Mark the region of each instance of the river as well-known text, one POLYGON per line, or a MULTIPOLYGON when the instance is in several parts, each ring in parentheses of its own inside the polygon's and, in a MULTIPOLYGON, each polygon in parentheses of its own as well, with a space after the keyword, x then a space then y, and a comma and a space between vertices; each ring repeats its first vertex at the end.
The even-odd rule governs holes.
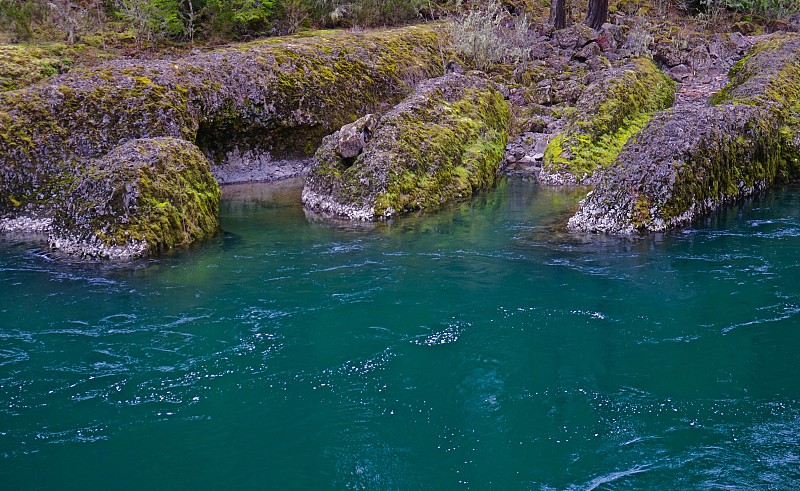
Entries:
POLYGON ((299 181, 225 187, 221 213, 223 233, 209 242, 153 259, 117 265, 59 260, 37 244, 6 237, 0 243, 0 487, 5 490, 353 489, 376 490, 459 489, 800 489, 800 186, 783 187, 725 210, 685 230, 638 239, 571 234, 563 226, 580 195, 510 178, 488 193, 433 214, 415 214, 387 224, 344 224, 306 215, 299 204, 299 181))

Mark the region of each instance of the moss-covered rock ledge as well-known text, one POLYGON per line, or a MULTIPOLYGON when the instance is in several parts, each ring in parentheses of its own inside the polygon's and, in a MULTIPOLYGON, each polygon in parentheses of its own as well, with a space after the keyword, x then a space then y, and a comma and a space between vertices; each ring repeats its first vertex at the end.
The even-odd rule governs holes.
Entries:
POLYGON ((490 82, 473 76, 451 74, 422 83, 412 95, 373 124, 367 117, 326 138, 316 155, 317 165, 308 176, 302 194, 303 203, 307 208, 343 218, 364 220, 385 219, 403 212, 438 206, 444 202, 471 195, 474 191, 494 185, 506 141, 509 118, 509 109, 503 97, 490 82), (355 129, 360 132, 365 143, 362 151, 353 158, 348 144, 355 129))
MULTIPOLYGON (((212 224, 204 217, 196 230, 175 231, 188 225, 170 216, 145 213, 146 207, 131 208, 131 215, 117 216, 118 206, 106 207, 110 213, 94 213, 92 206, 83 207, 69 190, 85 184, 86 175, 101 176, 103 158, 120 158, 115 149, 128 141, 166 137, 184 141, 188 146, 196 145, 210 162, 213 173, 220 182, 263 180, 288 177, 305 172, 309 159, 325 136, 365 113, 384 113, 409 94, 418 81, 442 74, 445 51, 434 27, 421 26, 368 32, 328 31, 249 43, 174 60, 136 61, 114 61, 96 67, 77 69, 32 86, 0 93, 0 230, 33 231, 53 231, 52 245, 66 250, 101 256, 122 256, 153 252, 206 236, 212 224), (137 230, 117 229, 117 219, 126 224, 137 223, 137 230), (73 216, 52 221, 59 210, 72 210, 73 216), (65 245, 95 243, 103 245, 99 250, 65 245), (165 227, 144 221, 156 218, 173 226, 165 227), (106 254, 102 247, 115 247, 117 252, 106 254), (141 231, 147 239, 145 247, 139 243, 141 231)), ((194 173, 198 152, 183 146, 175 161, 161 160, 167 174, 179 169, 194 173), (188 156, 192 165, 183 166, 188 156)), ((162 210, 182 209, 183 192, 164 197, 162 210)), ((178 181, 206 182, 206 178, 181 174, 178 181)), ((111 196, 97 196, 98 202, 110 202, 111 196)), ((201 207, 210 210, 217 207, 209 202, 201 207)), ((105 175, 118 184, 117 176, 105 175)), ((133 179, 137 172, 123 173, 133 179)), ((127 147, 118 152, 138 151, 127 147)))
POLYGON ((93 68, 77 69, 39 85, 0 94, 0 159, 16 168, 36 168, 28 183, 33 186, 38 173, 66 158, 101 156, 126 139, 168 136, 194 141, 211 160, 221 181, 237 180, 237 172, 246 180, 271 177, 271 173, 286 177, 280 168, 283 157, 312 156, 324 136, 368 112, 384 112, 404 98, 418 81, 443 74, 442 53, 435 27, 417 26, 372 32, 323 31, 309 35, 270 39, 174 60, 136 61, 114 61, 93 68))
POLYGON ((588 231, 628 234, 638 231, 660 231, 685 224, 731 200, 747 196, 776 182, 797 178, 800 174, 797 158, 797 127, 793 124, 800 100, 800 36, 793 34, 775 34, 757 43, 745 58, 732 68, 728 85, 711 99, 715 106, 689 106, 660 113, 622 151, 616 163, 604 176, 593 192, 589 194, 569 223, 570 228, 588 231))
POLYGON ((538 178, 543 183, 561 185, 585 185, 594 183, 600 175, 599 171, 612 165, 626 142, 643 128, 657 112, 673 105, 676 84, 659 70, 651 60, 640 57, 625 65, 604 70, 598 75, 597 80, 587 87, 573 111, 567 115, 567 122, 563 130, 551 140, 545 151, 543 169, 538 178))

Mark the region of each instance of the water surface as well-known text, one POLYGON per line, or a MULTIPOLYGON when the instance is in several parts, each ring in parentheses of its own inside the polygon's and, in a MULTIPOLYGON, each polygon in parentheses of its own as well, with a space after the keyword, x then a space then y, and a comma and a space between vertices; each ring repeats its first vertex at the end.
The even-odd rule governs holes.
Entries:
POLYGON ((580 195, 512 179, 471 202, 379 225, 332 223, 302 212, 297 182, 226 187, 221 215, 223 234, 208 243, 151 260, 116 265, 58 261, 38 245, 7 238, 0 240, 0 481, 2 489, 677 489, 787 489, 800 487, 800 187, 785 187, 722 212, 687 230, 637 240, 570 234, 562 227, 580 195))

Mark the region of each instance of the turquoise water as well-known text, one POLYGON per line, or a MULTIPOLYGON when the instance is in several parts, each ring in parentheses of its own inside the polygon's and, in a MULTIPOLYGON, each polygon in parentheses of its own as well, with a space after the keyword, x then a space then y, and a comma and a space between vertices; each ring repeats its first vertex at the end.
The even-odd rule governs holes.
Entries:
POLYGON ((783 188, 720 213, 691 229, 640 240, 563 233, 563 225, 579 195, 511 179, 489 194, 432 215, 411 216, 390 224, 352 226, 327 222, 302 212, 297 182, 226 188, 221 216, 224 233, 208 243, 152 260, 120 265, 57 262, 37 245, 7 238, 0 242, 0 487, 4 489, 615 489, 790 489, 800 485, 800 187, 783 188))

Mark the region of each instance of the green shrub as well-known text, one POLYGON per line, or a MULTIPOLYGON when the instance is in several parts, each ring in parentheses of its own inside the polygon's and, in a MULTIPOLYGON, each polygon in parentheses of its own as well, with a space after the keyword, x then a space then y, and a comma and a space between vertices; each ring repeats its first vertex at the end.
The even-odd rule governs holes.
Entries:
POLYGON ((698 0, 692 4, 701 14, 714 21, 720 14, 724 10, 732 11, 752 17, 756 20, 770 20, 785 19, 796 13, 800 12, 800 0, 698 0))
POLYGON ((208 20, 205 27, 207 37, 215 36, 239 38, 246 36, 260 35, 268 33, 275 8, 275 0, 207 0, 205 7, 208 13, 208 20))

